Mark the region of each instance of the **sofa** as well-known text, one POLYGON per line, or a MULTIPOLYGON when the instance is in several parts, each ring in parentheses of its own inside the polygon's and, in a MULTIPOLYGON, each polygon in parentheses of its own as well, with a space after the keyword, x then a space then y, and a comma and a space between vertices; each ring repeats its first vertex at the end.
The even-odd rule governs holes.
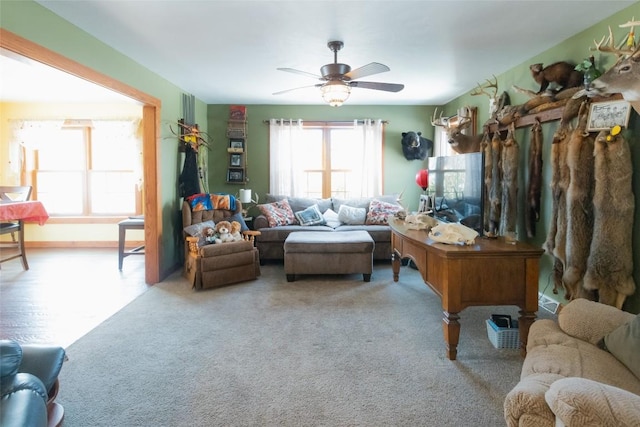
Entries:
MULTIPOLYGON (((391 235, 390 228, 386 223, 386 217, 402 209, 397 202, 397 195, 386 195, 352 199, 328 198, 321 199, 311 198, 289 197, 282 195, 266 194, 264 203, 257 206, 261 213, 253 219, 253 228, 261 233, 256 238, 256 246, 259 250, 261 263, 267 260, 284 260, 284 242, 290 233, 300 231, 326 232, 330 233, 359 230, 366 230, 374 241, 375 245, 373 253, 373 260, 391 260, 391 235), (279 222, 269 217, 269 208, 275 206, 281 208, 284 204, 288 214, 281 214, 279 222), (310 213, 311 220, 307 226, 304 222, 305 214, 310 213), (356 215, 356 211, 364 212, 364 217, 356 215), (322 217, 318 218, 318 212, 322 217)), ((275 212, 272 216, 277 216, 279 212, 275 212)))
POLYGON ((40 345, 22 345, 12 340, 0 340, 0 382, 1 390, 0 413, 0 425, 6 427, 18 427, 57 426, 62 423, 64 415, 63 407, 55 401, 59 388, 58 376, 66 356, 63 348, 58 346, 40 345))
POLYGON ((613 307, 584 299, 574 299, 559 312, 558 321, 543 318, 533 323, 528 336, 527 353, 523 363, 520 381, 507 395, 504 404, 504 417, 509 427, 580 426, 640 426, 640 317, 613 307))

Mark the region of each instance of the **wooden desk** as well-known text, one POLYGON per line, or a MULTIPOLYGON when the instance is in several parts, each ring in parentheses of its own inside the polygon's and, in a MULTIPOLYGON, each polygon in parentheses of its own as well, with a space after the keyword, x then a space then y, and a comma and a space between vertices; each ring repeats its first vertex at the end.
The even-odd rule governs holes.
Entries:
POLYGON ((410 230, 404 222, 394 218, 389 220, 392 232, 392 265, 394 281, 398 281, 402 258, 409 258, 415 263, 425 282, 442 300, 443 316, 443 330, 448 359, 452 360, 456 359, 460 331, 459 314, 464 308, 471 306, 500 305, 514 305, 520 308, 519 327, 522 355, 526 350, 526 344, 529 328, 535 319, 538 306, 538 292, 539 260, 544 250, 521 242, 514 244, 506 243, 503 238, 493 239, 478 237, 475 244, 470 246, 450 245, 433 242, 425 230, 410 230))

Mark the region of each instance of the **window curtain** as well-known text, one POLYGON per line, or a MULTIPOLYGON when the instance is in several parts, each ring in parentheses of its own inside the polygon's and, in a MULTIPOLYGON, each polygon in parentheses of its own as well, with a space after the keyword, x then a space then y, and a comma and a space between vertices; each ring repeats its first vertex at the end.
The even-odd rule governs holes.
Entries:
POLYGON ((303 176, 295 169, 295 142, 301 140, 302 124, 302 120, 296 120, 270 119, 269 125, 270 133, 269 141, 270 145, 270 183, 269 190, 271 194, 278 195, 288 195, 292 197, 299 197, 302 195, 297 184, 301 182, 303 176))
POLYGON ((93 128, 97 131, 103 132, 111 138, 122 141, 131 141, 135 146, 135 151, 136 159, 132 162, 135 179, 139 191, 142 191, 143 177, 143 160, 142 137, 142 122, 140 119, 128 120, 92 120, 93 128))
POLYGON ((49 135, 54 132, 59 132, 65 120, 41 120, 37 121, 29 120, 9 120, 10 131, 9 144, 9 174, 2 177, 8 182, 16 185, 20 185, 22 171, 33 170, 33 165, 27 165, 28 159, 24 157, 25 150, 35 150, 49 139, 49 135))
POLYGON ((359 165, 359 171, 354 171, 362 177, 359 197, 369 197, 381 195, 383 190, 382 181, 382 147, 384 126, 381 119, 374 120, 366 119, 362 121, 354 120, 354 127, 355 131, 362 136, 363 145, 363 155, 359 165))

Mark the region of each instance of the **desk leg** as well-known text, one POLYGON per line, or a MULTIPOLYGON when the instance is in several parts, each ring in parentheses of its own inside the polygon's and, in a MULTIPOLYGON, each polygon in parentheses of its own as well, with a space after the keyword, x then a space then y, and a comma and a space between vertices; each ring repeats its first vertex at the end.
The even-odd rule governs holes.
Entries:
POLYGON ((399 278, 399 274, 401 265, 401 258, 400 254, 396 251, 394 250, 391 257, 392 261, 392 265, 393 277, 394 282, 398 282, 399 278))
POLYGON ((443 330, 447 352, 447 356, 449 360, 455 360, 457 356, 457 347, 459 340, 460 330, 459 315, 456 313, 450 313, 446 311, 443 311, 443 330))
POLYGON ((519 329, 520 345, 520 352, 523 357, 526 356, 526 352, 527 340, 530 327, 536 319, 536 313, 531 311, 520 310, 519 312, 520 316, 518 320, 519 329))
POLYGON ((124 255, 125 239, 126 231, 125 227, 121 226, 119 226, 119 239, 118 260, 118 267, 121 272, 122 268, 124 255))

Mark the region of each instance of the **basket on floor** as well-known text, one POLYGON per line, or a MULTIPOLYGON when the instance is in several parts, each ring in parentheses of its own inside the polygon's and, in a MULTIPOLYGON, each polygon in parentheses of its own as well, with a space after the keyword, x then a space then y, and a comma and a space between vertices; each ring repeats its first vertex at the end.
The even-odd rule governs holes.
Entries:
POLYGON ((517 349, 520 347, 519 330, 517 321, 513 321, 513 327, 509 328, 503 327, 498 327, 491 319, 487 319, 486 321, 488 337, 494 347, 500 349, 500 348, 517 349))

